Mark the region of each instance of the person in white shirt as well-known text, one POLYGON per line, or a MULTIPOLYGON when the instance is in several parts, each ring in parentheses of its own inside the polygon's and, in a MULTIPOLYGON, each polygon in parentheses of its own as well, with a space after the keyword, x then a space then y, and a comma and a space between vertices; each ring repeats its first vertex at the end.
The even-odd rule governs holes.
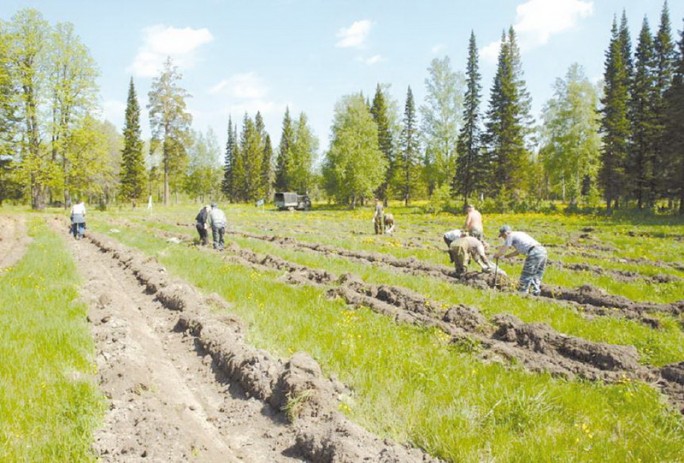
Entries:
POLYGON ((541 282, 547 261, 547 251, 541 244, 525 232, 513 231, 509 225, 503 225, 499 231, 499 237, 504 239, 504 243, 493 257, 497 259, 501 257, 513 257, 520 254, 526 255, 526 257, 518 286, 518 291, 525 293, 529 291, 534 295, 539 295, 541 292, 541 282), (505 254, 510 248, 514 248, 513 252, 506 255, 505 254))
POLYGON ((77 240, 83 238, 86 226, 85 220, 86 212, 85 204, 81 201, 76 200, 72 207, 70 216, 71 220, 71 231, 73 235, 77 240))
POLYGON ((209 211, 208 224, 212 228, 213 249, 224 250, 224 238, 225 228, 227 224, 227 220, 224 212, 220 209, 218 207, 216 203, 211 203, 211 210, 209 211))
POLYGON ((443 235, 443 239, 448 248, 449 246, 450 248, 451 243, 462 236, 463 234, 461 230, 459 229, 453 229, 455 230, 448 231, 443 235))

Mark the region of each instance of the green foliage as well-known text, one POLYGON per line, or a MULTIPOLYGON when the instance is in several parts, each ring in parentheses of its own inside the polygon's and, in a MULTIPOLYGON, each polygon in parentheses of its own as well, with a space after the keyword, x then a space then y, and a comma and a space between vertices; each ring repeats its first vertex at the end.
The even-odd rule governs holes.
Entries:
POLYGON ((361 199, 370 197, 382 182, 387 168, 386 160, 378 145, 377 127, 367 106, 361 94, 347 96, 340 100, 336 106, 335 117, 332 128, 332 136, 331 145, 324 162, 323 172, 327 191, 330 196, 335 198, 338 203, 348 204, 353 208, 361 199))
POLYGON ((43 225, 34 224, 31 229, 34 240, 24 257, 16 267, 0 271, 0 343, 2 390, 0 397, 0 460, 9 462, 30 461, 95 461, 90 449, 94 431, 104 413, 104 401, 92 376, 95 372, 93 342, 86 321, 86 307, 78 299, 76 267, 59 239, 43 225))
POLYGON ((421 133, 424 141, 425 155, 426 181, 429 193, 445 184, 449 184, 454 177, 456 164, 458 132, 462 120, 464 77, 462 73, 451 71, 449 56, 440 59, 433 59, 428 70, 429 76, 426 80, 426 95, 425 104, 420 106, 421 122, 421 133))
POLYGON ((575 63, 569 69, 564 79, 557 79, 553 98, 547 102, 543 114, 544 120, 541 155, 549 183, 548 187, 555 198, 561 198, 573 205, 577 205, 581 197, 589 194, 589 187, 595 186, 599 163, 600 143, 597 109, 598 98, 596 89, 585 76, 581 67, 575 63))
POLYGON ((151 135, 151 153, 161 148, 161 158, 164 190, 163 197, 164 205, 168 204, 170 195, 170 185, 173 184, 179 187, 183 177, 185 167, 187 163, 187 148, 189 139, 192 116, 187 110, 185 100, 190 96, 186 90, 179 86, 182 76, 169 56, 165 62, 160 75, 154 78, 148 96, 149 102, 147 106, 149 112, 151 135))
POLYGON ((209 198, 217 198, 221 194, 219 189, 222 173, 220 159, 221 154, 218 142, 215 134, 210 127, 207 131, 206 135, 200 132, 192 132, 192 142, 188 150, 189 160, 185 181, 184 190, 190 197, 200 199, 203 203, 207 203, 209 198))
POLYGON ((292 150, 290 172, 290 187, 285 191, 295 191, 301 193, 306 193, 312 188, 313 184, 312 179, 314 162, 317 156, 318 142, 309 126, 307 116, 302 112, 296 122, 294 143, 292 145, 292 150))

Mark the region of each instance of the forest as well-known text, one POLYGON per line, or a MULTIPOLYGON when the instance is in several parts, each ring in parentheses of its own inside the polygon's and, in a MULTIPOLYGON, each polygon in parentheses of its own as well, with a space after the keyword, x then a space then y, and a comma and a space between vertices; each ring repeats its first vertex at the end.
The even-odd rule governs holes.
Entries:
POLYGON ((182 197, 205 202, 215 199, 246 203, 271 199, 275 191, 295 191, 352 208, 374 197, 405 202, 428 199, 435 207, 447 210, 475 200, 486 211, 532 211, 560 205, 569 211, 632 209, 684 215, 684 30, 675 35, 665 2, 656 29, 652 30, 646 17, 635 39, 628 28, 626 13, 612 22, 610 42, 606 44, 602 82, 592 83, 578 62, 555 80, 553 97, 544 103, 540 121, 533 118, 517 36, 512 26, 502 34, 494 82, 482 82, 475 31, 470 34, 465 72, 455 71, 448 56, 433 59, 427 70, 425 101, 416 103, 409 85, 403 103, 390 97, 387 82, 337 99, 327 151, 319 152, 320 143, 311 130, 306 113, 283 115, 279 141, 275 146, 259 112, 244 115, 241 121, 227 120, 227 142, 223 148, 212 129, 195 131, 187 102, 191 95, 183 87, 183 77, 170 56, 155 79, 143 105, 130 78, 123 132, 99 115, 97 78, 99 68, 71 23, 49 24, 37 9, 23 9, 0 25, 0 202, 24 203, 38 210, 50 205, 65 205, 80 197, 105 209, 110 205, 138 205, 152 199, 168 204, 182 197), (150 138, 142 138, 141 120, 149 117, 150 138))

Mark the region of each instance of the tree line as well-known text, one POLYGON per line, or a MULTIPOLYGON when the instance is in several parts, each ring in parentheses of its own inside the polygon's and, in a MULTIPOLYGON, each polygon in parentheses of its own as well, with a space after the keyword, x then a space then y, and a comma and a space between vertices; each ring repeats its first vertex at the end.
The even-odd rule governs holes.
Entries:
POLYGON ((417 105, 408 86, 403 106, 391 97, 388 84, 377 84, 371 99, 362 92, 341 97, 335 107, 328 150, 319 157, 319 145, 303 112, 294 118, 286 108, 277 147, 273 146, 261 114, 245 114, 239 124, 228 118, 226 146, 221 148, 213 131, 195 132, 186 102, 191 96, 182 86, 182 76, 169 57, 150 87, 147 105, 151 137, 143 141, 140 126, 141 111, 133 79, 129 83, 123 134, 97 116, 97 66, 69 23, 50 26, 36 9, 24 9, 0 27, 0 198, 30 202, 34 209, 82 195, 101 202, 138 203, 153 195, 166 204, 179 193, 202 201, 222 197, 235 203, 269 199, 275 191, 309 192, 352 207, 372 197, 400 200, 407 204, 416 199, 475 201, 502 210, 533 208, 543 200, 560 200, 572 207, 590 207, 654 209, 657 205, 684 213, 684 30, 675 44, 665 2, 657 30, 652 33, 645 17, 633 51, 625 13, 614 20, 605 56, 603 82, 592 84, 578 63, 555 81, 553 97, 544 105, 539 123, 533 119, 516 33, 512 27, 502 32, 496 71, 485 106, 475 32, 470 34, 465 72, 453 71, 448 57, 433 59, 427 70, 425 102, 417 105))

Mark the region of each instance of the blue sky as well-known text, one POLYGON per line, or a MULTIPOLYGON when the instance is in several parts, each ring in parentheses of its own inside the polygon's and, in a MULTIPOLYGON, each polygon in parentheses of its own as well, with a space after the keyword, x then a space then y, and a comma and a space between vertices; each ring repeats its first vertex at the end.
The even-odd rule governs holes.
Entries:
MULTIPOLYGON (((483 93, 482 111, 486 109, 502 31, 513 25, 518 33, 525 79, 532 97, 535 117, 550 97, 555 79, 563 76, 572 63, 580 63, 591 80, 600 79, 613 16, 626 11, 634 41, 646 16, 653 32, 659 24, 663 0, 394 0, 237 0, 59 0, 1 0, 0 19, 9 20, 20 8, 36 7, 51 24, 70 21, 100 67, 100 83, 102 116, 122 128, 129 78, 133 77, 141 107, 144 136, 148 136, 146 107, 148 88, 166 56, 171 56, 183 75, 182 85, 193 96, 188 101, 195 131, 212 127, 223 147, 229 114, 240 123, 246 111, 252 117, 260 110, 275 145, 279 139, 283 114, 288 105, 293 116, 305 112, 323 151, 328 145, 335 103, 343 96, 360 91, 372 97, 377 83, 390 84, 390 93, 403 110, 407 88, 411 86, 417 106, 423 104, 428 67, 433 59, 449 56, 453 71, 464 71, 470 32, 474 30, 480 52, 483 93)), ((673 37, 676 41, 684 16, 684 1, 669 1, 673 37)))

